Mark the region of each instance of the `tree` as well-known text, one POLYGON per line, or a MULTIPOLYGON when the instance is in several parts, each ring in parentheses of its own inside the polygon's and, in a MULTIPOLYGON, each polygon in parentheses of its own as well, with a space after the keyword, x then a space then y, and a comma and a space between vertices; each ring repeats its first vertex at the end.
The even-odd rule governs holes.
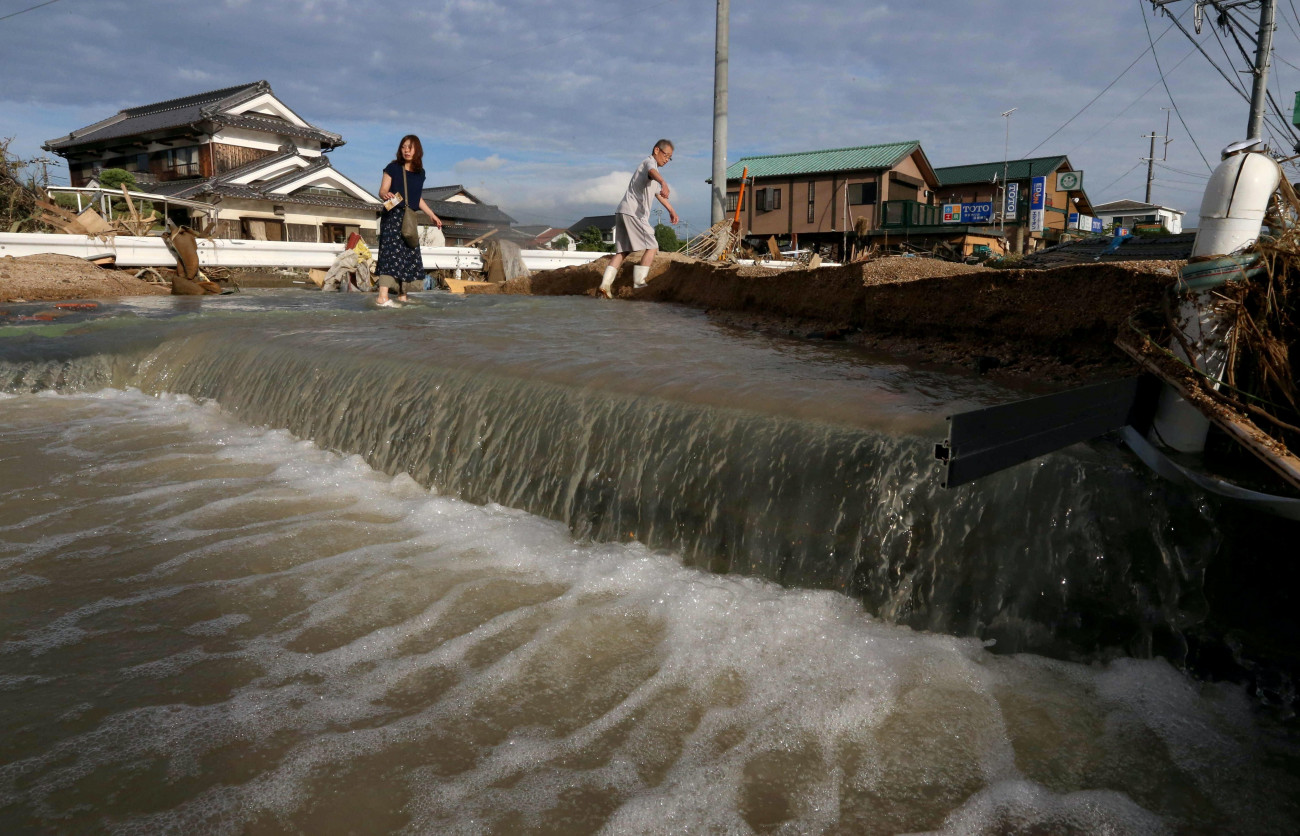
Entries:
POLYGON ((557 250, 567 251, 571 240, 565 235, 561 234, 552 239, 550 243, 550 249, 557 250))
POLYGON ((130 190, 138 190, 138 185, 134 173, 118 168, 105 168, 98 174, 97 179, 102 188, 119 191, 124 184, 130 190))
POLYGON ((661 251, 668 252, 677 252, 685 249, 685 243, 679 240, 674 229, 667 225, 660 223, 655 226, 655 236, 661 251))
POLYGON ((598 227, 590 226, 583 230, 578 237, 578 241, 577 250, 591 252, 613 252, 613 247, 604 243, 601 231, 598 227))
MULTIPOLYGON (((123 186, 132 191, 139 189, 134 173, 120 168, 107 168, 100 171, 96 178, 103 189, 120 192, 123 186)), ((143 218, 157 216, 150 201, 137 198, 132 200, 138 213, 143 218)), ((121 217, 128 216, 129 211, 125 200, 113 200, 112 206, 115 216, 121 217)))

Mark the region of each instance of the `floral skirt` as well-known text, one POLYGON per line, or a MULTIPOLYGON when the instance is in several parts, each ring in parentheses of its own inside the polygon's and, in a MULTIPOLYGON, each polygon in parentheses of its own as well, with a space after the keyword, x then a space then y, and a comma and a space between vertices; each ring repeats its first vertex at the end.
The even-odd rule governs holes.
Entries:
POLYGON ((401 282, 422 282, 425 275, 419 250, 408 246, 401 237, 401 229, 405 205, 400 205, 392 210, 384 212, 381 218, 378 263, 375 271, 376 275, 389 275, 401 282))

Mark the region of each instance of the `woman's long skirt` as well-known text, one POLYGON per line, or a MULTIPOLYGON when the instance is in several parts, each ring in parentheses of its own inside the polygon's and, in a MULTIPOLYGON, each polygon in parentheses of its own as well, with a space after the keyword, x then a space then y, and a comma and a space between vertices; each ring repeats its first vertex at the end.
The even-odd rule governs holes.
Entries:
POLYGON ((418 249, 409 246, 402 240, 401 229, 405 205, 400 205, 391 210, 384 212, 381 218, 378 264, 376 270, 376 275, 388 275, 403 283, 424 281, 424 273, 421 255, 418 249))

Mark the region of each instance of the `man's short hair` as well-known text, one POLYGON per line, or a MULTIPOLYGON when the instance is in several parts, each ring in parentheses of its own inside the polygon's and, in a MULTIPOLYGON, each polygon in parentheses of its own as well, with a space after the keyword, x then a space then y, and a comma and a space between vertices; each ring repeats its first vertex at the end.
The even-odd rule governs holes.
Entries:
POLYGON ((665 138, 657 141, 654 146, 654 150, 666 151, 667 150, 674 150, 675 146, 671 140, 665 138))

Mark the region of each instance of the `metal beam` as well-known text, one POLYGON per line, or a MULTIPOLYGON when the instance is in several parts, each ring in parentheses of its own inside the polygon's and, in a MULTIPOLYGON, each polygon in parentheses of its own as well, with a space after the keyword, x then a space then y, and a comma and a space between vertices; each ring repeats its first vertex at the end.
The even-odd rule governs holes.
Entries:
POLYGON ((1131 425, 1146 430, 1160 384, 1153 378, 1143 376, 1123 379, 950 416, 948 440, 935 446, 935 457, 945 465, 941 486, 952 488, 1082 441, 1131 425))

